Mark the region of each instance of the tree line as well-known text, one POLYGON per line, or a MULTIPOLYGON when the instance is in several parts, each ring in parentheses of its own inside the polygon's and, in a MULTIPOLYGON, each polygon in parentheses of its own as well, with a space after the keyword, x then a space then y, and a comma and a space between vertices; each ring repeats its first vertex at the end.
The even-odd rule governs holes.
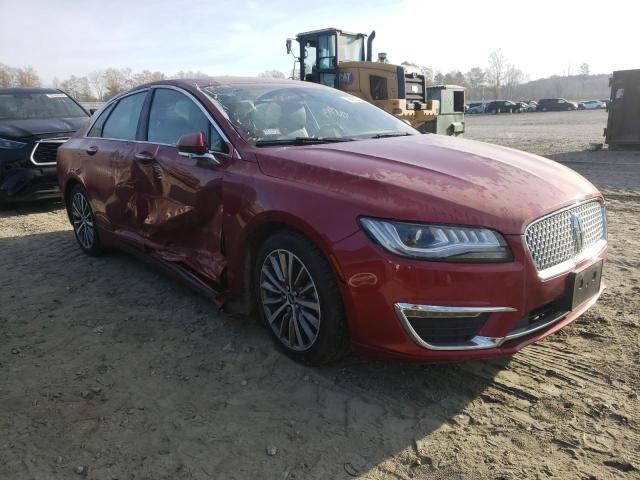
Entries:
POLYGON ((465 87, 467 100, 494 100, 498 99, 527 100, 535 100, 547 97, 564 97, 575 100, 592 98, 599 99, 608 97, 608 75, 591 75, 588 63, 581 63, 577 74, 564 76, 555 75, 548 78, 531 81, 528 75, 508 61, 504 53, 500 48, 490 53, 486 67, 477 66, 464 73, 458 69, 445 73, 407 61, 401 62, 407 69, 417 71, 424 74, 429 85, 453 84, 465 87))
MULTIPOLYGON (((608 97, 608 75, 590 75, 589 65, 585 63, 581 65, 577 75, 569 76, 557 76, 531 81, 525 73, 507 60, 502 50, 498 49, 489 55, 486 67, 475 66, 465 73, 459 70, 455 70, 445 73, 405 60, 402 64, 408 71, 412 70, 424 74, 429 85, 446 84, 455 84, 466 88, 466 99, 471 100, 485 100, 502 99, 525 100, 549 97, 563 97, 574 100, 592 98, 598 99, 608 97)), ((84 102, 105 101, 120 93, 140 84, 171 78, 196 78, 210 75, 200 71, 180 71, 170 76, 163 72, 146 70, 135 72, 129 68, 106 68, 81 76, 72 75, 64 79, 53 78, 52 85, 65 91, 78 100, 84 102)), ((42 86, 42 81, 35 69, 31 66, 15 68, 0 63, 0 87, 31 87, 42 86)), ((267 70, 257 75, 264 78, 285 78, 285 74, 277 70, 267 70)))
MULTIPOLYGON (((193 78, 209 76, 201 71, 180 71, 170 76, 162 72, 145 70, 138 72, 134 72, 129 68, 108 68, 103 70, 97 70, 83 76, 72 75, 64 79, 54 78, 51 83, 54 88, 59 88, 80 101, 84 102, 105 101, 120 93, 140 84, 171 78, 193 78)), ((40 77, 32 66, 15 68, 0 63, 0 87, 41 87, 43 83, 40 77)))

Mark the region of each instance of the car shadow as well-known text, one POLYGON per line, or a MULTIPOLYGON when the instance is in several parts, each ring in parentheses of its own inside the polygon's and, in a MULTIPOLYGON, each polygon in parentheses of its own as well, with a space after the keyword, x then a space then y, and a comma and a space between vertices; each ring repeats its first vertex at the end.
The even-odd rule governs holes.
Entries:
MULTIPOLYGON (((11 353, 3 367, 7 386, 0 395, 0 407, 5 417, 17 420, 5 425, 7 439, 21 436, 20 425, 45 425, 35 437, 25 437, 11 454, 18 457, 29 451, 38 451, 43 463, 31 462, 29 475, 49 471, 51 459, 63 454, 90 463, 93 475, 123 478, 144 463, 144 471, 151 479, 184 468, 218 478, 294 478, 347 478, 365 474, 401 454, 406 468, 430 469, 435 459, 429 449, 431 442, 446 441, 446 431, 477 421, 464 413, 466 405, 482 398, 494 379, 508 364, 508 359, 432 365, 351 357, 324 367, 312 368, 293 362, 276 349, 266 330, 252 318, 234 318, 218 311, 213 303, 128 255, 117 253, 92 258, 81 253, 70 230, 0 239, 0 289, 3 307, 0 313, 0 350, 11 353), (280 452, 273 462, 249 460, 273 443, 280 452), (101 456, 90 455, 78 445, 90 445, 101 456)), ((24 476, 24 463, 8 469, 8 478, 24 476)), ((0 445, 0 457, 7 453, 0 445)))
POLYGON ((0 218, 22 215, 27 215, 35 213, 44 213, 59 210, 64 208, 64 203, 60 200, 38 200, 40 201, 8 203, 0 203, 0 218))

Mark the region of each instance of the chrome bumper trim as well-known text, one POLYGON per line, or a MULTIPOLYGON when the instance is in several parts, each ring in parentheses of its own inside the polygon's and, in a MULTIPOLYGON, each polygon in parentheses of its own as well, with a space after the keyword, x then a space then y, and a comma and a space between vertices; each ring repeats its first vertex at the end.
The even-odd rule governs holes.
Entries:
POLYGON ((464 307, 442 306, 419 305, 406 303, 395 303, 394 308, 398 318, 413 341, 421 347, 431 350, 471 350, 491 348, 498 346, 504 341, 504 337, 497 337, 475 336, 468 341, 463 343, 449 344, 431 344, 423 340, 417 333, 411 325, 407 317, 406 312, 412 312, 412 316, 416 316, 426 318, 450 317, 465 318, 473 318, 485 313, 506 312, 513 312, 518 310, 511 307, 464 307))

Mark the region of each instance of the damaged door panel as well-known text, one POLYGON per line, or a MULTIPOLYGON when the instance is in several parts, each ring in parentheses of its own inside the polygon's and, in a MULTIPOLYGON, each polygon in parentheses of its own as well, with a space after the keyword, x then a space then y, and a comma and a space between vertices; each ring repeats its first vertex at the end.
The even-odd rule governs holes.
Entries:
POLYGON ((223 152, 230 150, 198 102, 177 89, 153 88, 145 105, 138 127, 138 140, 129 154, 130 162, 120 178, 121 182, 114 187, 121 190, 118 200, 126 199, 126 217, 120 224, 118 235, 151 251, 163 260, 192 270, 215 282, 219 282, 226 263, 222 250, 222 199, 223 175, 232 157, 223 152), (181 136, 193 134, 202 139, 202 149, 207 154, 193 155, 180 152, 177 145, 181 136))
MULTIPOLYGON (((137 161, 132 169, 136 178, 136 192, 131 201, 136 211, 136 230, 143 238, 144 244, 165 260, 182 263, 215 281, 219 280, 226 263, 221 251, 222 227, 222 201, 223 175, 228 161, 221 156, 222 161, 220 165, 197 159, 181 156, 175 146, 161 145, 155 149, 152 160, 137 161)), ((149 144, 138 144, 136 156, 149 153, 149 144)))

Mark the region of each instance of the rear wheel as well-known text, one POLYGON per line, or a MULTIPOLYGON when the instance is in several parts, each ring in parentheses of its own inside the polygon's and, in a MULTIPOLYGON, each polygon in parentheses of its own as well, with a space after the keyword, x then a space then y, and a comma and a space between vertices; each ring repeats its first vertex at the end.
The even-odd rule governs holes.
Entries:
POLYGON ((82 250, 89 255, 98 255, 103 251, 100 243, 94 216, 85 189, 80 185, 76 185, 73 189, 69 197, 67 206, 77 242, 82 250))
POLYGON ((349 346, 345 315, 341 296, 336 281, 334 271, 318 248, 304 236, 293 232, 280 232, 268 238, 259 249, 254 270, 254 280, 259 314, 279 346, 292 358, 307 364, 325 364, 348 354, 349 346))

